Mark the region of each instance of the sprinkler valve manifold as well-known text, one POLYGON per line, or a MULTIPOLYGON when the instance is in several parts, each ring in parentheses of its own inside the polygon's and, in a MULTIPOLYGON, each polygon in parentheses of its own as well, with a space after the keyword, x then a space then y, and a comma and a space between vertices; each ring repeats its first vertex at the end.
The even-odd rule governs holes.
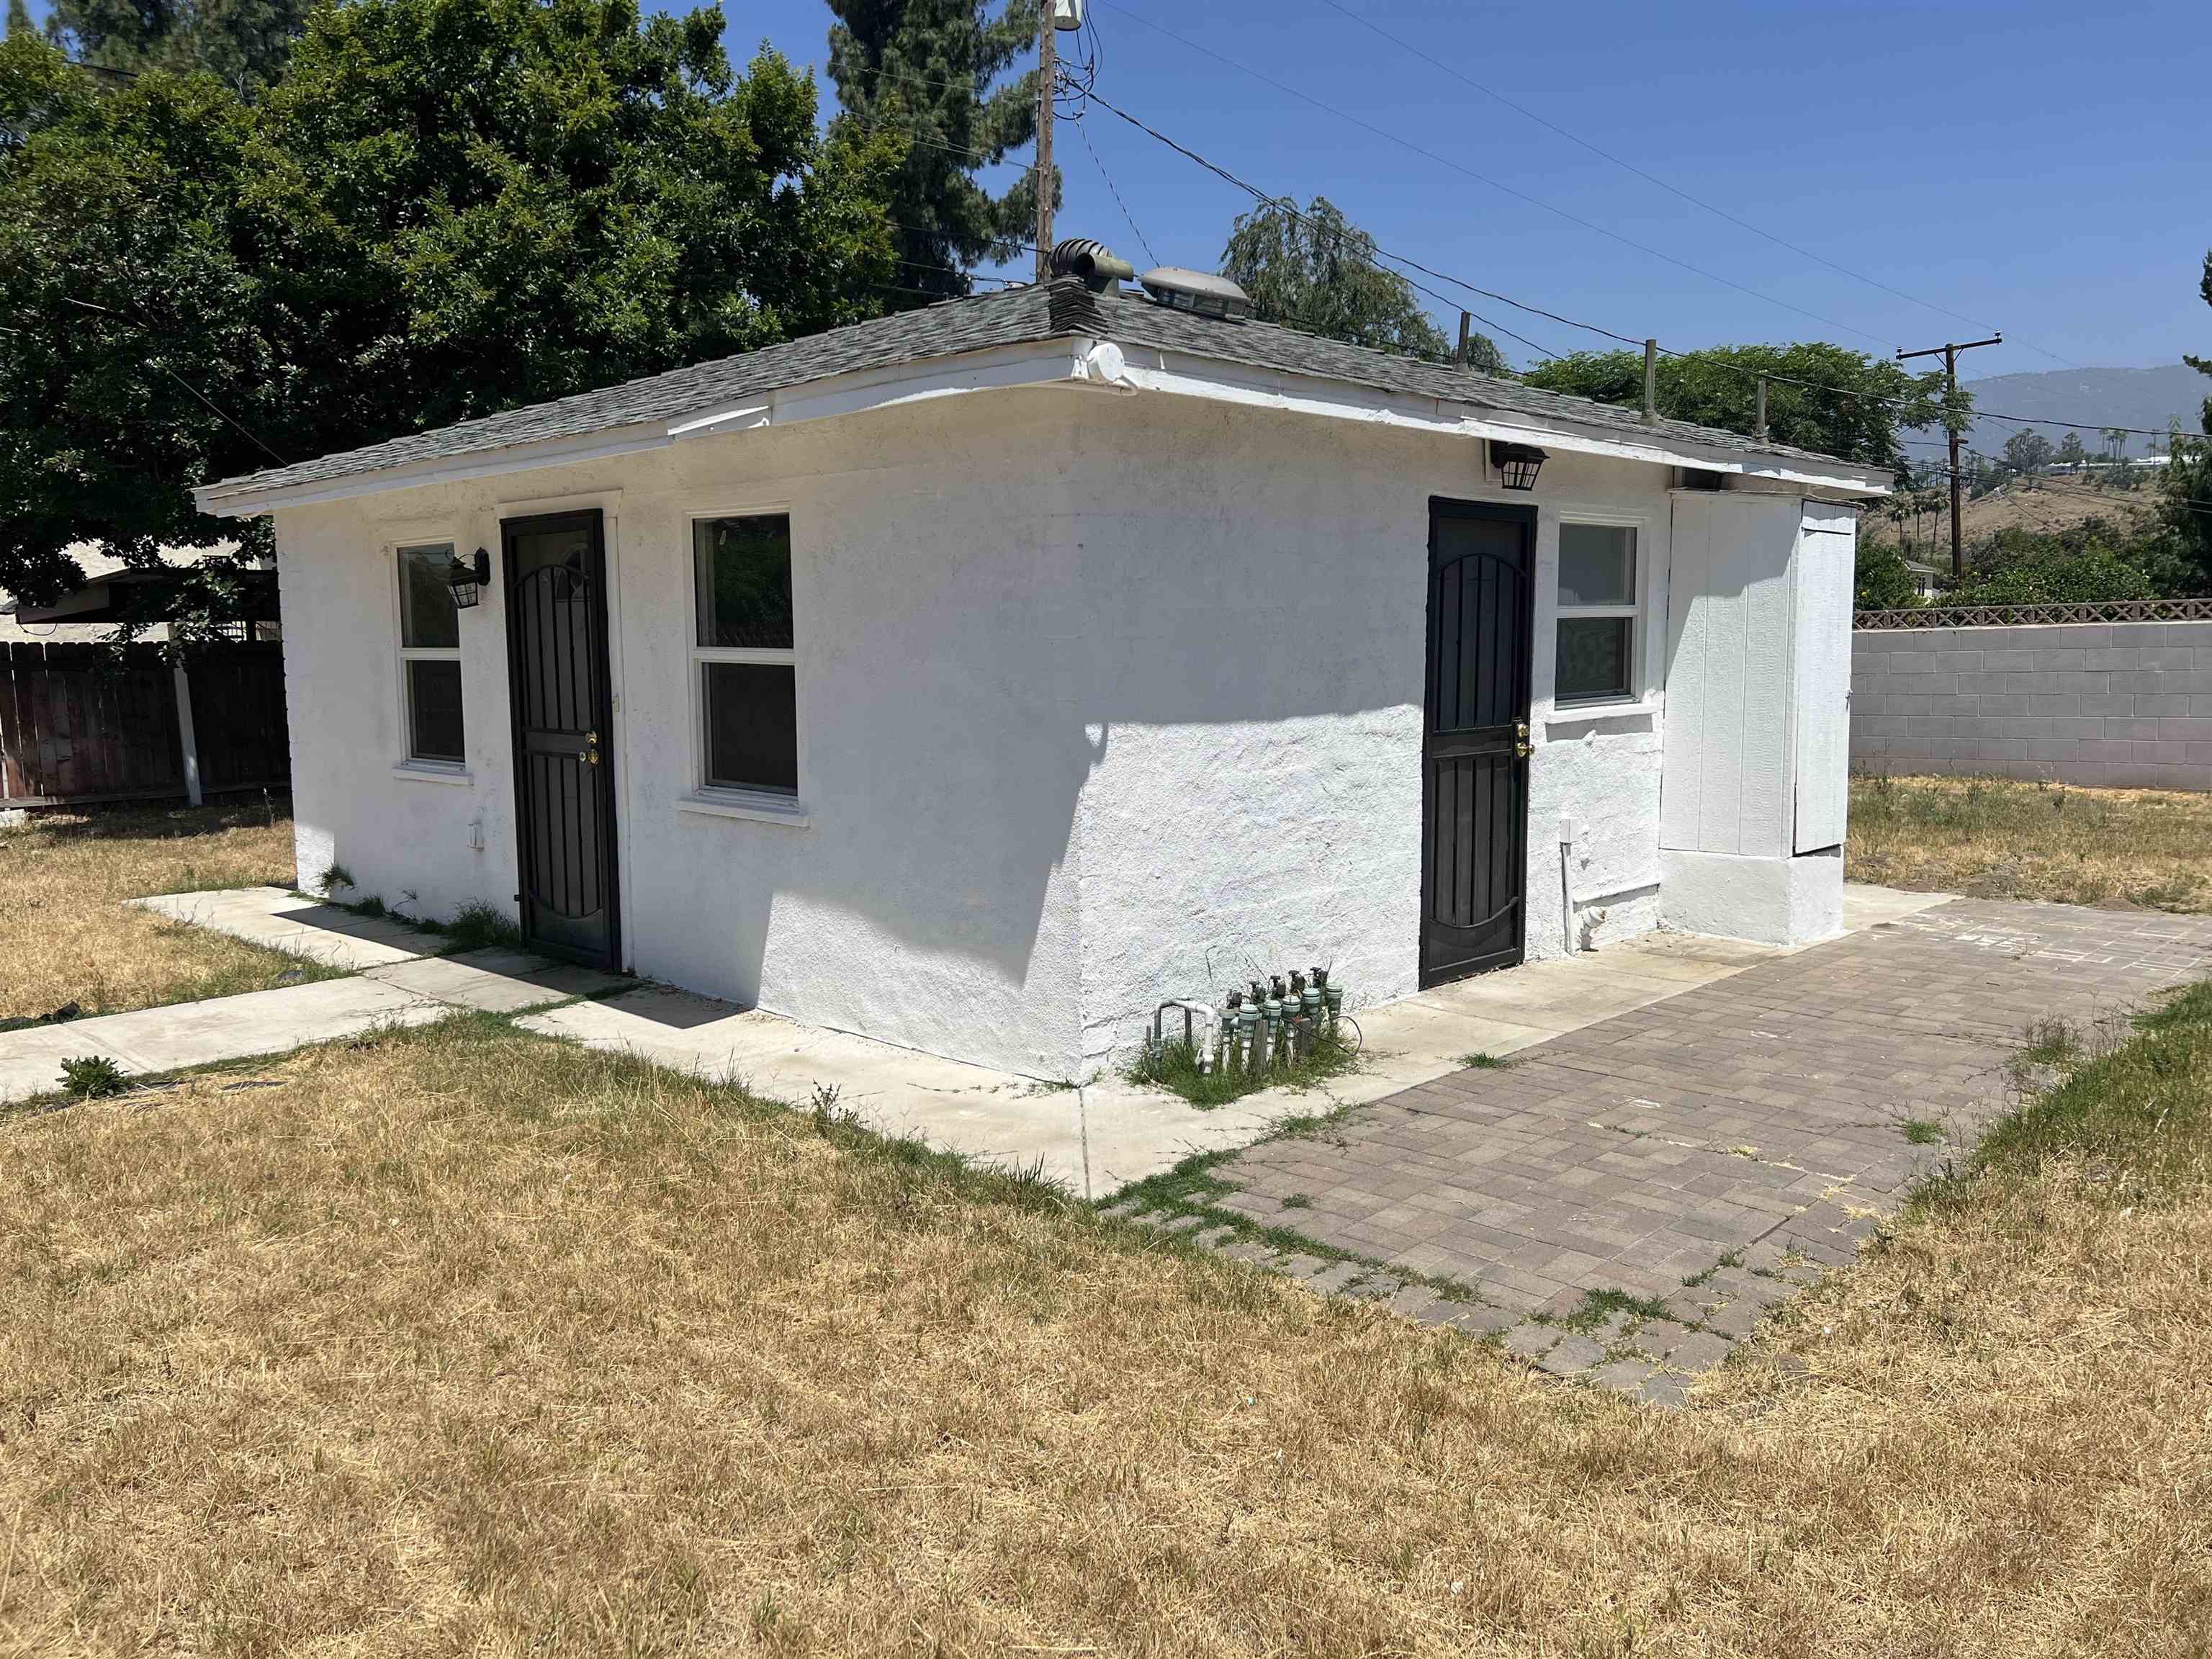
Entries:
POLYGON ((1183 1022, 1182 1042, 1200 1074, 1215 1073, 1259 1086, 1267 1079, 1291 1073, 1327 1049, 1344 1043, 1348 1031, 1352 1053, 1359 1048, 1359 1027, 1344 1012, 1345 988, 1325 964, 1304 971, 1293 970, 1250 979, 1245 990, 1228 992, 1218 1007, 1205 1000, 1171 998, 1156 1009, 1151 1048, 1155 1057, 1168 1052, 1167 1018, 1180 1011, 1183 1022))

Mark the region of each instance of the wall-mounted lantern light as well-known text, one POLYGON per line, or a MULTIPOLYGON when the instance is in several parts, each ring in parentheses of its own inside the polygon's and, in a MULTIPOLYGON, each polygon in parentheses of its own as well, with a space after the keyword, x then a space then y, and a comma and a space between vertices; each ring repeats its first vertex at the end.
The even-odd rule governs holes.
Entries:
POLYGON ((448 575, 449 585, 456 608, 470 608, 478 604, 482 587, 489 582, 490 556, 486 549, 479 548, 470 559, 465 560, 457 555, 451 562, 448 575))
POLYGON ((1536 446, 1492 440, 1490 446, 1491 460, 1499 472, 1504 489, 1524 491, 1533 489, 1541 467, 1548 457, 1546 452, 1536 446))

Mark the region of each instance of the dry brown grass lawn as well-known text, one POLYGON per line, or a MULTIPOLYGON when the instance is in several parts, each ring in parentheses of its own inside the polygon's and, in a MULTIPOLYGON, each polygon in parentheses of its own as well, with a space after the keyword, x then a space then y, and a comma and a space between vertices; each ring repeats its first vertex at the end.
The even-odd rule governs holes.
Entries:
POLYGON ((1937 890, 1978 896, 2199 912, 2212 910, 2212 795, 2150 791, 2087 789, 2002 780, 1931 777, 1861 777, 1852 780, 1846 864, 1850 879, 1911 890, 1937 890))
POLYGON ((230 1092, 223 1078, 0 1126, 0 1646, 28 1654, 806 1653, 2202 1655, 2212 1619, 2212 1212, 2199 1171, 2183 1200, 2114 1204, 2061 1165, 2025 1183, 1983 1183, 1809 1301, 1768 1346, 1674 1416, 1515 1374, 1492 1349, 1146 1240, 1014 1182, 979 1177, 660 1073, 463 1018, 442 1027, 294 1057, 230 1092))
POLYGON ((256 802, 250 806, 101 811, 82 815, 40 817, 25 827, 0 830, 0 1018, 39 1017, 73 1000, 88 1015, 266 988, 284 975, 320 977, 295 959, 200 929, 170 924, 123 906, 123 899, 150 894, 265 884, 291 886, 293 879, 292 821, 256 802))

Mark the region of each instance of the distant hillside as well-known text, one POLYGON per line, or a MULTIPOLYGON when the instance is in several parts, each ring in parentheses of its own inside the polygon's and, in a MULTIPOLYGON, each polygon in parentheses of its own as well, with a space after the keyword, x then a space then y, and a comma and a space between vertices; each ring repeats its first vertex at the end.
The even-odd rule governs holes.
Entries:
MULTIPOLYGON (((2131 491, 2100 488, 2096 481, 2056 476, 2039 479, 2033 489, 2016 479, 1979 499, 1966 501, 1962 518, 1962 538, 1970 550, 1990 540, 1999 529, 2017 527, 2041 532, 2057 532, 2094 518, 2106 520, 2119 537, 2140 533, 2154 526, 2161 501, 2155 478, 2138 474, 2138 488, 2131 491)), ((1881 502, 1863 517, 1860 534, 1865 540, 1899 546, 1911 557, 1948 568, 1949 556, 1948 498, 1939 489, 1937 510, 1915 514, 1903 511, 1904 498, 1881 502)))
MULTIPOLYGON (((2176 417, 2189 434, 2200 432, 2204 399, 2212 394, 2212 380, 2182 364, 2147 368, 2086 368, 2002 375, 1963 382, 1978 407, 2030 418, 2056 445, 2069 429, 2080 431, 2084 445, 2094 453, 2103 450, 2099 428, 2107 425, 2164 429, 2176 417)), ((2012 423, 1978 419, 1967 441, 1970 447, 1985 455, 2000 456, 2006 439, 2021 428, 2012 423)), ((2149 453, 2149 438, 2131 436, 2127 453, 2139 457, 2149 453)), ((1915 446, 1916 456, 1938 453, 1925 446, 1915 446)), ((1941 437, 1940 428, 1921 434, 1941 437)))

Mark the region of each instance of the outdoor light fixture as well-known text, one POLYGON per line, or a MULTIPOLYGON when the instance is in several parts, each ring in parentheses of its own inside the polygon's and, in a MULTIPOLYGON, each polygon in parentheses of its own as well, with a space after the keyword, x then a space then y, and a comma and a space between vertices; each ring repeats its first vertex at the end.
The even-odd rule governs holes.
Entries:
POLYGON ((1542 465, 1548 457, 1546 451, 1535 446, 1492 440, 1490 446, 1491 460, 1498 471, 1504 488, 1519 491, 1532 490, 1542 465))
POLYGON ((451 562, 448 575, 449 586, 456 608, 470 608, 478 604, 482 587, 489 582, 490 556, 486 549, 479 548, 470 560, 465 561, 457 555, 451 562))

